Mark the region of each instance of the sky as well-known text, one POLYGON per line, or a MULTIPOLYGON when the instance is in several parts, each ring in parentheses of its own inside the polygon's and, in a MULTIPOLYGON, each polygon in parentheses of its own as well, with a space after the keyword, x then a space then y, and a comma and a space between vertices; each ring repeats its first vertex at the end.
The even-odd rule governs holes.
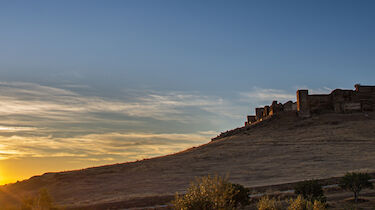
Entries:
POLYGON ((32 1, 5 0, 0 2, 0 184, 21 180, 50 171, 61 171, 138 160, 173 153, 208 142, 220 132, 242 126, 247 115, 253 114, 255 107, 270 104, 274 99, 283 102, 295 99, 296 89, 307 88, 313 93, 327 93, 336 88, 353 89, 356 83, 373 85, 375 76, 375 1, 321 0, 273 0, 232 1, 226 0, 189 1, 155 0, 98 1, 94 0, 32 1))

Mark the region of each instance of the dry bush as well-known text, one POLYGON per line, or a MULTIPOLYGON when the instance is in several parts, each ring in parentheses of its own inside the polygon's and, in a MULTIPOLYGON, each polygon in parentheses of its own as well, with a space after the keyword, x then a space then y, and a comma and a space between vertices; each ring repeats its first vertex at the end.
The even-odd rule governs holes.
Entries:
POLYGON ((283 208, 282 204, 280 200, 276 200, 275 198, 270 199, 269 196, 264 196, 262 197, 261 197, 257 204, 257 209, 260 210, 282 210, 283 208))
POLYGON ((305 199, 300 195, 298 197, 294 199, 290 199, 289 203, 288 210, 324 210, 326 209, 325 204, 317 200, 314 201, 314 203, 310 201, 305 199))
POLYGON ((317 200, 314 201, 313 210, 325 210, 327 205, 326 204, 321 202, 317 200))
POLYGON ((181 196, 177 194, 175 199, 172 203, 175 209, 183 210, 198 209, 206 210, 213 209, 235 209, 241 202, 241 200, 235 200, 239 198, 243 199, 238 188, 238 186, 234 185, 226 180, 228 179, 217 176, 206 176, 198 179, 194 182, 191 185, 188 189, 186 194, 181 196))

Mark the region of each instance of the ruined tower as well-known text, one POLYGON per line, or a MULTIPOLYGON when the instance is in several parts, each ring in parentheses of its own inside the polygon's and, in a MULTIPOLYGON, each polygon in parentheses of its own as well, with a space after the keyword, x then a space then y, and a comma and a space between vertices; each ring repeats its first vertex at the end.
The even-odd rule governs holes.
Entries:
POLYGON ((297 96, 297 107, 298 115, 301 117, 310 117, 310 107, 308 95, 308 90, 298 90, 296 94, 297 96))
POLYGON ((261 120, 263 116, 263 114, 264 108, 256 108, 255 113, 256 111, 256 118, 257 120, 261 120))

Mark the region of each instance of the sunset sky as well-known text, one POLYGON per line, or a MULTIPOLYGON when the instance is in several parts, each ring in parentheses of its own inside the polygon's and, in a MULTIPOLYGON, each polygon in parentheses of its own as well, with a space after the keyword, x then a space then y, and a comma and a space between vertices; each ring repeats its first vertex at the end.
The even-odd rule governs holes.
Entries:
POLYGON ((284 102, 295 99, 295 91, 300 88, 307 88, 317 93, 326 93, 336 88, 352 89, 355 83, 375 85, 375 1, 318 0, 272 1, 170 0, 96 1, 92 0, 68 1, 9 1, 0 1, 0 184, 16 181, 47 172, 75 169, 93 166, 137 160, 171 153, 208 142, 220 132, 243 125, 246 115, 251 114, 256 106, 270 104, 274 99, 284 102))

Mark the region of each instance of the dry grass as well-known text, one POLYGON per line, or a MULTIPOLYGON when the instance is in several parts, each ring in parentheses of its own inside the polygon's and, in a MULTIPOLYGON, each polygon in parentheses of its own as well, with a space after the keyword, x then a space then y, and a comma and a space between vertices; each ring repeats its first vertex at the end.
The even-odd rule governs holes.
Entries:
POLYGON ((247 187, 272 185, 292 182, 315 178, 316 179, 343 175, 349 170, 367 170, 371 172, 375 170, 375 113, 365 114, 359 113, 342 115, 338 114, 326 114, 302 120, 293 115, 285 115, 236 135, 219 140, 172 155, 135 162, 60 173, 51 173, 1 188, 13 194, 21 195, 44 187, 48 188, 58 204, 77 206, 90 204, 122 201, 140 197, 170 195, 176 192, 183 192, 195 177, 209 174, 230 175, 230 182, 239 183, 247 187))

